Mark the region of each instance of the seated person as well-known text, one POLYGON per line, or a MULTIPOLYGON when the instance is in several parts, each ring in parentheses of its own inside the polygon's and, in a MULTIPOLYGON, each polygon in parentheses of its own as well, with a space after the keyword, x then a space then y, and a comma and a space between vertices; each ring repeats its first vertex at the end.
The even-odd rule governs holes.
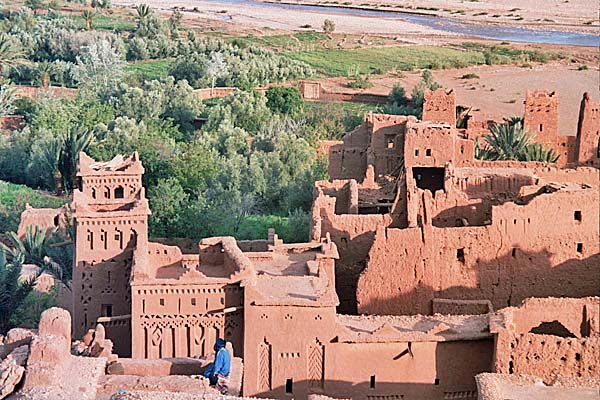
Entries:
POLYGON ((204 372, 204 377, 208 378, 211 386, 215 386, 222 394, 227 394, 228 390, 228 385, 230 370, 230 355, 228 351, 225 347, 227 342, 217 337, 214 347, 215 353, 215 361, 208 366, 204 372))

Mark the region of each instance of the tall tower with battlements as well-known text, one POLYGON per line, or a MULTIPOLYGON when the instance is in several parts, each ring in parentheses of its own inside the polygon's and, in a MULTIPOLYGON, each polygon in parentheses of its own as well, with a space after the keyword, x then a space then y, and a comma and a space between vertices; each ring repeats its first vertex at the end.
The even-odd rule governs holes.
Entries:
POLYGON ((148 246, 148 217, 150 210, 142 184, 143 166, 136 151, 126 159, 119 155, 109 162, 97 162, 84 153, 80 154, 76 186, 73 196, 74 220, 76 240, 73 271, 74 321, 74 337, 81 337, 100 320, 106 329, 107 337, 120 338, 114 341, 116 352, 122 356, 128 356, 130 352, 131 327, 130 323, 131 309, 130 276, 133 248, 148 246))

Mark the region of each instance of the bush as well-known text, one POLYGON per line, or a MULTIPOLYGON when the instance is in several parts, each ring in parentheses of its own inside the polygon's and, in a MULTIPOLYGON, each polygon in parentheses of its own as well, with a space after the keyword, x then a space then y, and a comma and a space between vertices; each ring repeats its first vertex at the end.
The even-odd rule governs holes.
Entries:
POLYGON ((322 29, 325 33, 329 34, 334 32, 336 27, 335 23, 331 20, 329 19, 325 19, 322 25, 322 29))
POLYGON ((460 79, 480 79, 480 76, 476 74, 472 73, 470 73, 462 75, 460 79))
POLYGON ((396 82, 393 86, 391 92, 390 90, 389 99, 390 103, 394 104, 394 103, 398 105, 407 104, 409 100, 407 99, 405 88, 399 83, 401 82, 396 82))
POLYGON ((303 100, 300 91, 296 88, 291 87, 273 86, 268 89, 266 93, 267 101, 267 105, 271 111, 287 114, 293 114, 298 112, 302 108, 303 100))

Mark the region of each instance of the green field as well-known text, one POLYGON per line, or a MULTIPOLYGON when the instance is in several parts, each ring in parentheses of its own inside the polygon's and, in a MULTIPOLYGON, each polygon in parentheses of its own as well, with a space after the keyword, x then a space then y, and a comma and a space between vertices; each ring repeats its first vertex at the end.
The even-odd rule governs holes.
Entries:
POLYGON ((230 38, 226 41, 243 46, 244 45, 257 45, 257 46, 273 48, 289 50, 296 50, 319 46, 321 42, 328 39, 328 36, 322 33, 316 32, 299 32, 299 33, 283 35, 257 36, 249 36, 230 38))
POLYGON ((482 53, 448 48, 428 46, 404 46, 400 47, 366 48, 345 50, 325 50, 285 53, 291 58, 305 62, 313 67, 320 73, 327 76, 347 76, 350 69, 357 69, 362 73, 375 73, 379 74, 394 70, 410 70, 426 68, 434 69, 457 68, 486 63, 482 53))
POLYGON ((0 232, 11 231, 16 231, 20 219, 20 215, 28 202, 32 207, 42 208, 56 208, 61 206, 67 202, 67 200, 46 194, 23 185, 19 185, 6 182, 0 180, 0 232))
MULTIPOLYGON (((130 31, 135 28, 136 24, 132 17, 114 14, 108 15, 97 13, 93 21, 93 29, 98 30, 112 31, 117 32, 130 31)), ((80 14, 66 14, 65 17, 72 19, 76 26, 81 29, 85 29, 85 23, 80 14)))
POLYGON ((168 59, 149 60, 133 63, 129 63, 125 68, 125 72, 129 74, 143 76, 149 79, 158 79, 167 76, 170 63, 171 63, 172 59, 168 58, 168 59))

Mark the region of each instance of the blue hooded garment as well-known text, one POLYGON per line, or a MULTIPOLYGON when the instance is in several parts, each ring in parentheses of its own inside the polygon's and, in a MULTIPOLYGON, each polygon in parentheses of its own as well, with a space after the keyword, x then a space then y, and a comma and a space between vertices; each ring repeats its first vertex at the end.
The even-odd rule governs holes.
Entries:
POLYGON ((230 373, 230 357, 229 353, 225 348, 226 342, 219 338, 218 338, 214 346, 214 349, 216 354, 214 363, 213 363, 205 370, 204 375, 206 377, 219 374, 223 376, 228 377, 230 373))

